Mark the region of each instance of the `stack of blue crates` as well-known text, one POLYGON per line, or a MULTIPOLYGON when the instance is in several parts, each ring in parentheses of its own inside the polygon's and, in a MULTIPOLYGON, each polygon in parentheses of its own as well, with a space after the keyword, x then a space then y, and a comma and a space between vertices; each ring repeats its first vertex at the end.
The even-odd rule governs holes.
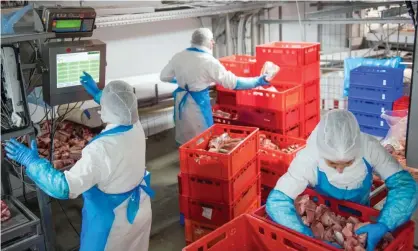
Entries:
POLYGON ((399 68, 373 67, 361 66, 360 67, 353 69, 350 74, 350 84, 348 102, 348 110, 354 114, 358 121, 362 132, 381 137, 385 137, 389 129, 389 126, 384 119, 381 118, 381 114, 388 110, 392 110, 393 106, 393 102, 403 95, 403 69, 399 68))

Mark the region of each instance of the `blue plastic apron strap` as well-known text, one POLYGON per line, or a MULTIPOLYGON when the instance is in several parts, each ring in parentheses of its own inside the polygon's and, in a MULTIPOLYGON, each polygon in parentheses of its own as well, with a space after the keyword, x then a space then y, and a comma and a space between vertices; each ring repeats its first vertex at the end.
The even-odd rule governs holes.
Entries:
POLYGON ((365 205, 369 205, 369 197, 372 185, 372 178, 373 180, 372 174, 373 168, 363 157, 363 161, 366 166, 367 170, 367 174, 365 178, 362 183, 361 187, 354 189, 349 190, 347 189, 341 189, 334 186, 330 183, 325 173, 318 169, 318 179, 317 184, 314 189, 319 193, 339 200, 346 200, 365 205))
POLYGON ((187 51, 191 51, 203 53, 209 53, 205 51, 194 47, 191 47, 186 49, 187 51))
POLYGON ((133 125, 126 126, 122 125, 120 125, 118 126, 113 128, 106 131, 102 132, 91 139, 88 143, 89 144, 94 141, 100 138, 105 136, 109 136, 118 134, 131 130, 133 127, 133 125))

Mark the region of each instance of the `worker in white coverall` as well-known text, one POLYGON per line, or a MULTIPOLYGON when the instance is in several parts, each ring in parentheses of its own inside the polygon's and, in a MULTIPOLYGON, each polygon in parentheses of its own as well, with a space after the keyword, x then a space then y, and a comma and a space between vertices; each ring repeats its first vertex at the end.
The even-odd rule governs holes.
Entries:
POLYGON ((148 251, 149 239, 152 217, 150 199, 154 194, 150 187, 150 175, 146 170, 145 161, 146 145, 144 131, 138 119, 137 106, 137 100, 132 87, 123 81, 112 81, 102 91, 98 89, 96 84, 91 76, 86 73, 81 78, 81 82, 97 103, 101 104, 101 118, 107 125, 103 131, 92 139, 82 151, 82 157, 69 171, 61 172, 55 169, 47 159, 40 158, 36 146, 36 141, 31 141, 31 149, 13 139, 7 143, 5 149, 9 158, 25 166, 27 175, 47 194, 58 199, 73 199, 82 194, 84 199, 84 204, 82 214, 82 226, 80 250, 85 251, 121 250, 126 251, 148 251))
POLYGON ((213 83, 219 84, 226 88, 237 90, 249 89, 268 84, 264 76, 252 78, 243 78, 235 76, 232 72, 226 70, 225 68, 212 54, 214 43, 212 31, 206 28, 200 28, 194 32, 192 36, 191 47, 174 55, 162 71, 160 77, 161 81, 167 82, 178 83, 179 87, 173 94, 175 101, 174 119, 176 127, 176 141, 178 145, 183 144, 213 125, 213 120, 209 94, 209 86, 213 83))
POLYGON ((357 230, 356 234, 367 233, 367 251, 373 251, 378 243, 385 234, 392 231, 410 219, 417 207, 418 185, 409 173, 403 170, 401 166, 385 149, 375 138, 360 132, 359 126, 352 112, 341 110, 335 110, 327 113, 322 119, 307 141, 306 147, 300 151, 290 165, 289 169, 278 181, 268 198, 266 208, 268 215, 276 222, 301 233, 312 236, 312 231, 302 223, 301 218, 297 215, 294 204, 294 199, 299 195, 309 186, 321 194, 340 200, 346 200, 361 204, 368 205, 374 172, 384 180, 388 190, 387 200, 376 222, 365 226, 357 230))

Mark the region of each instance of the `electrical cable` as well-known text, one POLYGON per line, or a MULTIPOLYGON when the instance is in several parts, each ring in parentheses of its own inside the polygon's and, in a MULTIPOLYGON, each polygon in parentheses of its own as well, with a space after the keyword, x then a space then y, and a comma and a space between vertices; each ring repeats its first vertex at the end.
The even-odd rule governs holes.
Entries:
POLYGON ((72 222, 68 216, 61 203, 57 198, 56 200, 65 216, 68 222, 76 234, 80 237, 80 233, 77 230, 72 223, 72 222))

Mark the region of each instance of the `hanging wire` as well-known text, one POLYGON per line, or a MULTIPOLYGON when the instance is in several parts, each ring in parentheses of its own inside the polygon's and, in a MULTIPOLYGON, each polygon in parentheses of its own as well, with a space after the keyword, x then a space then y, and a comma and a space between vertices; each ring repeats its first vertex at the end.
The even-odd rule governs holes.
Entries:
POLYGON ((296 0, 296 4, 298 15, 298 19, 300 28, 301 38, 304 42, 305 40, 305 33, 302 25, 301 16, 299 8, 298 0, 296 0))

